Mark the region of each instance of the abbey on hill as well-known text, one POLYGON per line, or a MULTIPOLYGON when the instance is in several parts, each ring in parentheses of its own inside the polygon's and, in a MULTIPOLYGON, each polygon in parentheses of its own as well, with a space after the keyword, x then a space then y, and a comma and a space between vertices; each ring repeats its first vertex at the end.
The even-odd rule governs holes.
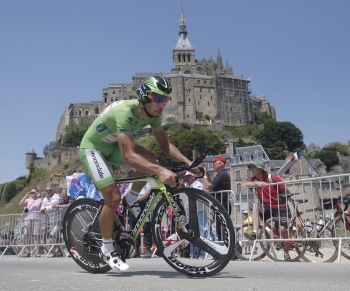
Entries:
MULTIPOLYGON (((165 123, 167 118, 174 117, 177 121, 192 124, 198 123, 197 114, 207 117, 205 122, 210 124, 217 123, 235 126, 247 125, 253 118, 255 112, 266 112, 276 118, 275 108, 270 104, 264 95, 260 97, 252 96, 250 86, 251 80, 234 74, 231 66, 227 61, 224 67, 219 49, 215 62, 212 58, 196 60, 195 51, 187 36, 186 23, 182 8, 179 30, 179 37, 173 52, 173 59, 171 72, 161 74, 171 81, 173 89, 173 94, 163 113, 163 122, 165 123)), ((108 88, 103 88, 101 101, 94 101, 87 103, 68 104, 60 120, 57 131, 56 140, 61 140, 65 126, 83 116, 96 116, 111 103, 120 100, 137 98, 135 91, 141 82, 150 76, 160 74, 151 72, 147 73, 135 73, 131 83, 109 83, 108 88)))

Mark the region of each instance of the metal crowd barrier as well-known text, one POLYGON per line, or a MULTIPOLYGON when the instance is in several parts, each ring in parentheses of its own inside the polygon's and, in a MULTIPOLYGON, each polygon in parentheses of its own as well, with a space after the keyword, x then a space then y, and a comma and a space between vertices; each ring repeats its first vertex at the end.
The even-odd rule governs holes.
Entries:
MULTIPOLYGON (((350 250, 350 228, 344 223, 341 227, 336 226, 337 218, 341 216, 346 219, 349 212, 344 207, 348 208, 350 197, 350 174, 340 174, 342 175, 327 176, 304 179, 294 179, 288 180, 278 183, 270 183, 268 189, 270 195, 273 186, 277 191, 278 195, 283 198, 277 201, 278 207, 282 207, 286 202, 291 212, 284 215, 272 214, 273 209, 265 204, 262 204, 257 194, 257 188, 249 187, 243 188, 239 194, 234 197, 234 203, 235 215, 233 219, 236 229, 245 228, 237 233, 237 238, 243 248, 247 248, 248 244, 253 251, 262 241, 268 243, 281 241, 285 242, 287 236, 289 241, 310 241, 315 242, 320 241, 324 244, 335 247, 333 241, 339 241, 338 246, 338 255, 337 259, 340 263, 342 247, 342 241, 349 239, 349 244, 346 240, 346 247, 350 250), (283 234, 281 230, 274 232, 273 238, 267 239, 258 235, 260 231, 260 235, 268 230, 261 230, 264 221, 270 217, 276 217, 273 219, 275 226, 286 224, 286 229, 283 234), (305 238, 297 237, 294 238, 289 232, 286 237, 286 232, 292 219, 297 215, 297 208, 301 213, 299 223, 296 223, 293 229, 294 233, 300 233, 299 227, 305 234, 305 238), (253 218, 245 223, 242 220, 242 215, 244 210, 248 211, 248 217, 253 218), (253 241, 247 238, 244 232, 257 234, 257 239, 253 241), (285 195, 291 193, 290 200, 286 200, 285 195), (295 209, 293 200, 297 201, 295 209), (261 213, 261 205, 265 211, 261 213), (306 233, 312 235, 312 237, 307 237, 306 233), (285 215, 287 218, 280 218, 285 215), (284 186, 285 190, 281 191, 284 186)), ((263 194, 262 201, 270 196, 269 194, 265 198, 263 194)), ((248 259, 252 259, 253 255, 251 253, 248 259)))
POLYGON ((29 212, 21 214, 14 214, 0 215, 0 236, 1 240, 0 247, 0 258, 6 255, 16 255, 18 258, 26 253, 29 253, 28 257, 33 256, 37 257, 42 256, 50 257, 53 256, 65 256, 69 255, 66 251, 62 235, 62 222, 64 214, 64 210, 60 209, 44 215, 39 212, 29 212))

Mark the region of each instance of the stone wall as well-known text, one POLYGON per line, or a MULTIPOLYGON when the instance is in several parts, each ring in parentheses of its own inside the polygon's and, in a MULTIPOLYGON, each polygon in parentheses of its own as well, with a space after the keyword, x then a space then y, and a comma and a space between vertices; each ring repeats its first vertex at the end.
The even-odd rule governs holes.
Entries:
POLYGON ((63 164, 67 163, 74 157, 78 156, 79 154, 79 148, 68 148, 70 149, 63 150, 59 150, 51 152, 44 158, 42 158, 34 160, 34 165, 39 168, 42 168, 48 171, 49 171, 54 167, 59 164, 63 164))

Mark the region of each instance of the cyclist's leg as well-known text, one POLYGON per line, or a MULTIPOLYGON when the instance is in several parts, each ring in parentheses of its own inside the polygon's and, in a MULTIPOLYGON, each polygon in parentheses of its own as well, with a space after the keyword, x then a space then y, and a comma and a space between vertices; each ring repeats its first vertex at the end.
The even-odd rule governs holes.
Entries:
POLYGON ((112 236, 114 224, 114 217, 116 210, 120 203, 121 197, 117 184, 115 183, 113 175, 107 165, 106 159, 102 156, 100 152, 94 149, 90 149, 80 148, 80 157, 83 164, 89 172, 97 188, 101 193, 104 199, 104 204, 99 219, 103 241, 101 249, 102 253, 101 255, 111 268, 122 271, 126 271, 129 267, 119 258, 114 250, 112 239, 112 236))

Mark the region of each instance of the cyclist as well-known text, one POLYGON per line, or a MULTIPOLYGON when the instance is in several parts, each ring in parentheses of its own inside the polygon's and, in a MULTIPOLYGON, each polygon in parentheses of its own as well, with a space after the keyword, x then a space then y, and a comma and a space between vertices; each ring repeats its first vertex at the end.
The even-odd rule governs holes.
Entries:
MULTIPOLYGON (((115 211, 122 199, 112 173, 107 164, 128 165, 136 170, 135 176, 150 174, 157 175, 163 184, 175 185, 175 174, 169 170, 157 165, 155 156, 150 152, 140 145, 134 144, 132 134, 140 130, 147 125, 151 126, 154 135, 160 147, 165 154, 177 162, 183 162, 190 166, 191 161, 184 156, 174 145, 170 143, 161 126, 161 116, 165 106, 170 99, 172 91, 170 83, 162 76, 154 76, 146 79, 135 91, 140 99, 116 101, 103 110, 84 135, 80 147, 80 157, 96 186, 104 197, 104 205, 99 219, 103 240, 100 255, 113 270, 127 271, 130 267, 119 258, 112 241, 112 236, 115 211)), ((126 202, 132 206, 137 206, 138 195, 145 183, 139 182, 133 184, 131 192, 125 196, 126 202)), ((194 169, 195 174, 200 174, 199 169, 194 169)))

